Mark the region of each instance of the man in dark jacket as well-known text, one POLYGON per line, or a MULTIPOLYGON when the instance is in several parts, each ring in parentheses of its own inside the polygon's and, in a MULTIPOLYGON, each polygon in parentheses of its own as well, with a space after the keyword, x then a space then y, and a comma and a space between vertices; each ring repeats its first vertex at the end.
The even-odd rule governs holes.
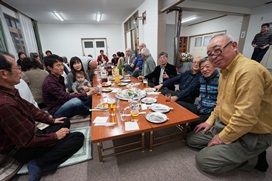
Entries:
POLYGON ((169 79, 158 85, 154 87, 158 91, 160 90, 162 94, 171 93, 171 100, 174 101, 184 101, 190 103, 194 103, 195 99, 199 94, 199 79, 201 75, 198 63, 203 58, 199 56, 194 59, 193 62, 192 66, 192 70, 187 71, 179 75, 169 79), (179 84, 179 90, 175 91, 169 90, 168 87, 170 86, 174 86, 175 84, 179 84))
POLYGON ((189 123, 190 129, 191 131, 194 130, 195 126, 201 123, 206 121, 210 115, 216 105, 218 90, 218 83, 220 74, 219 72, 207 58, 203 58, 199 63, 200 71, 202 75, 199 80, 200 84, 200 93, 199 100, 198 100, 193 104, 185 102, 177 102, 181 105, 192 112, 198 115, 199 116, 199 120, 189 123))
MULTIPOLYGON (((177 74, 176 69, 174 65, 168 63, 168 54, 165 52, 161 52, 159 55, 159 61, 160 65, 156 66, 154 71, 151 73, 143 77, 144 76, 139 76, 138 79, 148 78, 148 83, 150 87, 153 87, 162 83, 168 79, 177 76, 177 74)), ((167 88, 174 91, 176 86, 172 85, 168 87, 167 88)))

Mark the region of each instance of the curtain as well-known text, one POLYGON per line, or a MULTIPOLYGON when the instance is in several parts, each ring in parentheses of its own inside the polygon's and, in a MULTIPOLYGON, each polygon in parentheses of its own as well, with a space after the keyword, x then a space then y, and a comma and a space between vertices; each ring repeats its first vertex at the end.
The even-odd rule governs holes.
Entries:
POLYGON ((12 38, 11 38, 9 30, 6 22, 5 19, 3 12, 1 8, 1 5, 0 7, 0 18, 2 23, 2 27, 4 32, 5 38, 7 44, 7 48, 9 53, 15 56, 16 60, 18 57, 17 52, 14 45, 12 38))
POLYGON ((37 21, 33 20, 32 24, 33 22, 33 27, 36 38, 37 44, 38 49, 40 57, 43 58, 43 54, 41 42, 39 33, 37 21))
POLYGON ((19 12, 18 11, 18 16, 21 27, 23 38, 24 39, 26 52, 24 52, 28 55, 30 55, 30 53, 38 53, 38 50, 35 35, 33 28, 32 22, 30 18, 24 15, 19 12))
POLYGON ((9 51, 7 49, 7 47, 4 34, 1 20, 0 23, 0 50, 3 51, 7 51, 5 52, 9 51))

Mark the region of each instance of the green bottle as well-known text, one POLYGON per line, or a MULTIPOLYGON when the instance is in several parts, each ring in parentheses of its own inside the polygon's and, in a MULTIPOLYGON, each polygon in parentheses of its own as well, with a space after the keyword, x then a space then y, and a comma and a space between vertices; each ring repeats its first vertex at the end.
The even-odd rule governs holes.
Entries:
POLYGON ((121 58, 120 60, 118 68, 119 70, 119 75, 122 76, 124 75, 123 60, 121 58))

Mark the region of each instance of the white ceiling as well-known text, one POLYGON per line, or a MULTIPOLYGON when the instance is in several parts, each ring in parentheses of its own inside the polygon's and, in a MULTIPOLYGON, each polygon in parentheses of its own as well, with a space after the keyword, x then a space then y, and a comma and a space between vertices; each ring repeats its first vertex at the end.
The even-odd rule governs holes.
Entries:
POLYGON ((95 16, 97 12, 103 13, 101 23, 112 24, 120 24, 134 11, 145 1, 143 0, 2 0, 6 3, 41 23, 60 23, 60 22, 52 13, 53 11, 57 11, 61 13, 65 20, 63 23, 79 23, 83 24, 88 23, 96 23, 95 16))
MULTIPOLYGON (((2 0, 6 3, 41 23, 97 23, 95 20, 95 16, 96 12, 103 12, 101 24, 120 24, 126 20, 128 16, 132 14, 145 0, 2 0), (65 20, 64 22, 61 22, 51 13, 56 10, 62 14, 65 20)), ((186 0, 177 6, 184 8, 183 15, 184 18, 194 15, 198 17, 196 20, 184 24, 184 26, 204 21, 227 14, 232 14, 235 8, 239 14, 240 9, 236 9, 239 7, 246 12, 250 12, 251 9, 260 6, 262 6, 271 0, 186 0), (214 7, 210 9, 201 10, 202 6, 212 7, 214 7), (200 6, 196 8, 196 4, 200 6)), ((174 13, 169 13, 167 16, 167 24, 174 24, 174 13)))

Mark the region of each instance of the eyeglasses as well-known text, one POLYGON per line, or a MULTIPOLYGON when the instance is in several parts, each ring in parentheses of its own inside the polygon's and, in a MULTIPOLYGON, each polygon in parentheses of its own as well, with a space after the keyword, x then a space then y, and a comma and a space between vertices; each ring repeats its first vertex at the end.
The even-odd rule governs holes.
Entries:
POLYGON ((234 41, 229 41, 226 45, 221 48, 218 48, 214 49, 214 52, 210 54, 208 52, 208 57, 209 59, 213 59, 214 55, 215 57, 219 56, 226 47, 234 41))

